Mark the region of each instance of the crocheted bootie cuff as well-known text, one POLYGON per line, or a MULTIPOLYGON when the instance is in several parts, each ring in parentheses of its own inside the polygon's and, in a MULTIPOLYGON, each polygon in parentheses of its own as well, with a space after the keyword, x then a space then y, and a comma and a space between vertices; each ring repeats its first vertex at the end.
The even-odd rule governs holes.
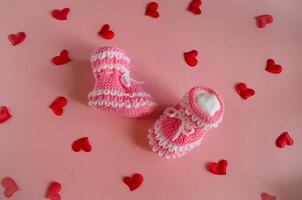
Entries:
POLYGON ((129 70, 128 65, 130 61, 130 60, 126 55, 123 50, 117 47, 102 47, 94 50, 92 54, 90 59, 92 66, 93 72, 95 76, 103 70, 117 70, 121 72, 122 73, 129 73, 129 70))

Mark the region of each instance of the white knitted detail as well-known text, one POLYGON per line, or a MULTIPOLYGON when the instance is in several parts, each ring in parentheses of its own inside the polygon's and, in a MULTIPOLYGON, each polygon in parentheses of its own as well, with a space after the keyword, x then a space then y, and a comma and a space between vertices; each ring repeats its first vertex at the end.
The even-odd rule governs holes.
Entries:
POLYGON ((187 102, 188 100, 188 95, 186 94, 183 99, 182 99, 180 103, 181 107, 181 109, 180 110, 187 115, 191 116, 191 119, 192 121, 197 123, 198 127, 199 127, 204 130, 208 130, 212 128, 217 128, 219 124, 222 120, 223 118, 223 116, 216 122, 212 124, 209 124, 205 122, 199 117, 197 115, 191 108, 188 104, 187 102))
MULTIPOLYGON (((173 159, 181 157, 187 154, 190 151, 170 151, 170 154, 168 154, 160 149, 158 146, 158 141, 156 141, 151 134, 152 134, 152 130, 150 130, 150 131, 147 137, 148 137, 149 141, 150 142, 148 142, 151 147, 152 151, 158 154, 159 156, 164 157, 168 159, 173 158, 173 159)), ((200 140, 200 144, 202 139, 202 137, 200 140)))
POLYGON ((168 159, 172 158, 174 159, 180 157, 181 157, 187 153, 185 152, 171 152, 171 155, 167 154, 164 152, 160 150, 161 149, 157 147, 157 142, 152 136, 150 132, 147 137, 148 137, 149 141, 150 142, 148 142, 151 147, 151 148, 153 152, 158 154, 160 157, 164 157, 168 159))
POLYGON ((130 60, 124 53, 122 53, 115 51, 103 51, 105 52, 100 52, 96 54, 92 55, 90 61, 93 62, 99 59, 110 58, 116 57, 114 58, 121 60, 126 60, 129 64, 130 60))
POLYGON ((150 134, 150 131, 154 131, 155 137, 159 142, 158 141, 158 145, 165 149, 169 149, 169 151, 184 152, 185 152, 189 151, 193 149, 197 146, 200 145, 203 137, 201 137, 201 139, 192 143, 184 145, 185 146, 179 146, 171 144, 170 141, 168 141, 162 132, 161 127, 162 124, 161 121, 163 118, 162 116, 160 119, 155 122, 154 129, 150 130, 149 131, 150 134))
POLYGON ((131 103, 125 102, 120 102, 110 101, 101 100, 97 101, 89 101, 88 104, 89 106, 94 107, 103 106, 117 108, 123 108, 134 109, 146 107, 156 106, 156 103, 149 101, 144 101, 131 103))
POLYGON ((120 71, 121 73, 125 73, 129 74, 130 72, 124 65, 118 64, 101 64, 99 65, 93 69, 93 72, 94 76, 95 76, 103 70, 109 69, 110 70, 114 69, 120 71))
POLYGON ((89 93, 88 97, 94 97, 102 95, 108 95, 122 97, 150 97, 151 99, 151 95, 145 92, 140 92, 128 93, 118 90, 109 89, 105 89, 103 90, 93 90, 93 91, 89 93))

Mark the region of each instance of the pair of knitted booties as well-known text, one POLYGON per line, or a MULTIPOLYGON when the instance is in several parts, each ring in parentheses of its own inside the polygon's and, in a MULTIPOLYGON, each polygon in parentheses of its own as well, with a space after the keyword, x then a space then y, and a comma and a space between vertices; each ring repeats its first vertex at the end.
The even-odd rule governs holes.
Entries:
MULTIPOLYGON (((224 105, 222 100, 218 94, 213 90, 206 87, 198 86, 192 88, 175 107, 168 107, 156 122, 154 126, 149 131, 148 137, 150 145, 153 151, 167 158, 173 158, 180 157, 186 154, 201 143, 206 131, 217 126, 222 120, 224 112, 224 105)), ((142 86, 142 82, 135 81, 131 78, 129 66, 130 60, 122 49, 111 47, 102 47, 93 51, 91 58, 91 62, 95 81, 95 85, 93 91, 88 95, 89 105, 96 109, 112 111, 118 113, 123 116, 131 118, 136 118, 148 115, 154 111, 156 104, 150 94, 146 92, 142 86)))

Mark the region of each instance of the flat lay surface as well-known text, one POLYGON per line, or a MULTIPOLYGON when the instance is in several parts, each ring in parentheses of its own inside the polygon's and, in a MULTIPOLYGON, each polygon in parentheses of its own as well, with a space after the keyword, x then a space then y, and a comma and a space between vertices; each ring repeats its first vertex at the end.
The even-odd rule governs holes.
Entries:
MULTIPOLYGON (((10 198, 16 200, 38 200, 46 197, 56 199, 54 191, 60 188, 61 200, 129 199, 134 200, 168 199, 213 200, 260 200, 263 191, 276 196, 282 200, 302 200, 302 161, 301 157, 302 147, 302 78, 301 58, 302 46, 301 0, 256 0, 252 1, 234 0, 222 0, 202 1, 200 16, 188 11, 189 0, 168 1, 158 0, 158 13, 149 10, 149 15, 144 15, 149 1, 131 0, 91 0, 83 1, 67 0, 37 1, 0 0, 0 106, 6 106, 12 117, 0 125, 0 179, 11 176, 17 184, 17 191, 10 198), (223 99, 225 112, 223 120, 218 128, 209 131, 200 145, 182 158, 166 160, 151 151, 147 138, 148 131, 167 106, 174 106, 191 87, 201 85, 215 89, 223 99), (90 62, 90 56, 93 50, 102 46, 116 46, 122 48, 131 60, 130 66, 131 76, 136 80, 145 82, 143 86, 159 105, 150 116, 137 119, 127 119, 111 113, 90 108, 87 97, 94 87, 94 78, 90 62), (255 17, 267 14, 273 15, 273 22, 258 29, 255 17), (186 57, 183 53, 198 50, 197 60, 186 57), (218 166, 227 160, 227 173, 218 166), (267 68, 267 59, 273 59, 279 66, 270 61, 267 68), (8 34, 26 33, 15 36, 8 38, 8 34), (61 13, 53 10, 70 8, 61 13), (129 188, 138 188, 131 192, 129 188)), ((0 199, 8 199, 3 195, 5 187, 11 187, 9 193, 16 191, 16 184, 8 178, 0 189, 0 199)), ((272 199, 267 195, 261 199, 272 199)))

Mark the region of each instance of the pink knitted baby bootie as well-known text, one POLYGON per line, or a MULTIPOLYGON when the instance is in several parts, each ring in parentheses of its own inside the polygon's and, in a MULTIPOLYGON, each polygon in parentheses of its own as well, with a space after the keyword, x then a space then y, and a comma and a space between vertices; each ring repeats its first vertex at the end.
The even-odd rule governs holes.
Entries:
POLYGON ((167 158, 174 158, 183 156, 200 144, 205 134, 205 131, 218 126, 218 125, 222 120, 224 112, 224 105, 222 100, 218 94, 213 90, 206 87, 199 86, 191 89, 175 107, 168 107, 156 122, 153 128, 149 130, 148 139, 149 139, 149 143, 153 151, 167 158))
POLYGON ((147 115, 154 111, 156 104, 151 96, 146 92, 144 90, 141 83, 130 78, 129 64, 130 60, 121 49, 114 47, 102 47, 93 51, 91 58, 92 67, 95 79, 95 86, 93 91, 88 95, 89 105, 97 109, 116 112, 126 117, 135 118, 147 115))

